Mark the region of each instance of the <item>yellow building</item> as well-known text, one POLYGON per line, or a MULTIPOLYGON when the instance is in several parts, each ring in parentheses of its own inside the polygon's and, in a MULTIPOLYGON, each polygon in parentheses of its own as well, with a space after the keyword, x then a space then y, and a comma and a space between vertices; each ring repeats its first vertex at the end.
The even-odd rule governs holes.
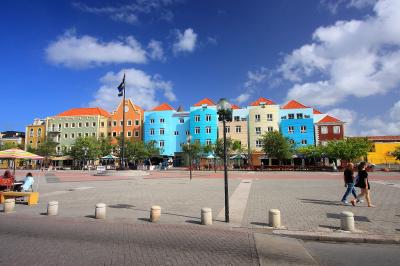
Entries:
POLYGON ((46 133, 46 120, 44 119, 35 119, 34 122, 26 127, 25 142, 25 150, 27 150, 29 146, 30 147, 36 149, 37 149, 39 144, 44 142, 46 133))
MULTIPOLYGON (((243 149, 246 150, 248 149, 248 122, 247 124, 248 116, 248 110, 244 108, 242 109, 236 105, 232 105, 233 112, 232 113, 232 122, 228 122, 226 125, 226 138, 230 138, 234 141, 239 141, 243 149)), ((219 121, 218 126, 218 136, 220 139, 223 138, 223 123, 219 121)))
POLYGON ((396 160, 391 154, 396 148, 396 147, 400 147, 400 136, 371 136, 367 137, 373 144, 372 150, 368 154, 367 159, 369 163, 378 164, 400 164, 400 161, 396 160))

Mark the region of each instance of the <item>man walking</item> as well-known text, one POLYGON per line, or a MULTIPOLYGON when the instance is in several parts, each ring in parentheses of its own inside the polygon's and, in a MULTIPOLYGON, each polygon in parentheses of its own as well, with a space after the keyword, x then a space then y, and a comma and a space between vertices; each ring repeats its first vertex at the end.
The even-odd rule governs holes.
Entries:
POLYGON ((349 205, 349 203, 347 200, 347 199, 351 192, 353 194, 354 198, 357 198, 356 192, 354 186, 354 181, 355 183, 354 176, 354 172, 353 167, 354 169, 354 164, 349 162, 344 172, 344 179, 345 187, 347 187, 346 191, 342 198, 341 202, 346 205, 349 205))

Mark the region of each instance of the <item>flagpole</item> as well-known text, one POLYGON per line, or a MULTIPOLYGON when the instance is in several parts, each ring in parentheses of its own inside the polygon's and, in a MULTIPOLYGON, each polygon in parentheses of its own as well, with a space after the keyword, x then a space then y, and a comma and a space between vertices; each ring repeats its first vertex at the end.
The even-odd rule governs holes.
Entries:
MULTIPOLYGON (((125 167, 125 98, 126 100, 125 93, 125 85, 124 83, 123 90, 123 127, 122 131, 123 130, 121 154, 121 164, 120 168, 122 171, 125 167)), ((124 74, 124 79, 125 77, 125 72, 124 74)))

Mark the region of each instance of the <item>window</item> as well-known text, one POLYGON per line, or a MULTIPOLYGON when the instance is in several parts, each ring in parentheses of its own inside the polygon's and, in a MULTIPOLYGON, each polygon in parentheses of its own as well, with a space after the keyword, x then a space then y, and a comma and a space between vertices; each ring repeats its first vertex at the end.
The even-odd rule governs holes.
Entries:
POLYGON ((207 114, 206 117, 206 121, 211 121, 211 114, 207 114))
POLYGON ((273 131, 273 127, 272 126, 268 126, 267 130, 268 132, 272 132, 273 131))
POLYGON ((209 134, 211 133, 211 128, 212 127, 208 126, 206 128, 206 133, 209 134))
POLYGON ((159 133, 160 135, 164 135, 165 131, 164 128, 160 128, 159 133))
POLYGON ((85 137, 88 137, 89 135, 89 133, 85 133, 85 137))
POLYGON ((256 140, 256 146, 257 148, 261 148, 262 147, 262 143, 261 140, 256 140))
POLYGON ((182 125, 184 123, 184 119, 182 118, 181 117, 179 121, 182 125))
POLYGON ((190 133, 187 129, 185 133, 186 136, 190 135, 190 133))
POLYGON ((200 134, 200 127, 195 127, 195 134, 200 134))
POLYGON ((123 126, 123 120, 120 120, 120 126, 123 126))
POLYGON ((296 116, 297 119, 303 119, 303 114, 301 113, 297 113, 296 116))
POLYGON ((75 128, 75 123, 71 123, 71 128, 75 128))
POLYGON ((138 126, 140 125, 139 120, 135 120, 135 125, 138 126))
POLYGON ((95 127, 96 127, 96 122, 92 122, 92 126, 95 127))
POLYGON ((131 137, 132 136, 132 132, 130 131, 127 132, 127 137, 131 137))
POLYGON ((92 137, 96 137, 96 133, 92 133, 92 137))
POLYGON ((32 139, 29 143, 32 144, 33 143, 32 139))
POLYGON ((89 127, 89 122, 86 122, 85 125, 85 127, 89 127))
POLYGON ((211 145, 212 144, 211 139, 206 139, 206 145, 211 145))
POLYGON ((322 126, 321 129, 321 134, 328 134, 328 127, 326 126, 322 126))
POLYGON ((165 119, 164 118, 160 118, 160 123, 164 123, 165 121, 165 119))
POLYGON ((174 135, 177 136, 179 135, 179 131, 174 131, 174 135))
POLYGON ((79 129, 80 128, 82 127, 82 123, 80 121, 78 124, 79 129))
POLYGON ((225 132, 228 133, 230 133, 230 126, 226 126, 225 128, 225 132))
MULTIPOLYGON (((58 126, 58 130, 61 130, 62 126, 60 123, 58 126)), ((54 129, 54 128, 53 127, 53 129, 54 129)))
POLYGON ((112 134, 113 133, 109 132, 107 134, 110 138, 112 134))
POLYGON ((200 144, 200 140, 199 139, 195 139, 194 143, 200 144))
POLYGON ((74 139, 75 138, 75 134, 73 133, 71 133, 71 138, 74 139))
POLYGON ((310 118, 310 115, 304 115, 304 118, 310 118))
POLYGON ((32 129, 30 129, 30 137, 33 137, 34 133, 34 130, 32 129))
POLYGON ((294 114, 288 114, 288 119, 294 119, 294 114))
POLYGON ((301 144, 302 144, 306 145, 307 144, 307 140, 303 139, 301 142, 301 144))
POLYGON ((82 137, 82 133, 78 133, 78 137, 82 137))
POLYGON ((40 127, 37 131, 38 137, 40 137, 42 133, 42 129, 40 127))
POLYGON ((241 133, 241 126, 236 126, 235 129, 236 133, 241 133))
POLYGON ((64 138, 67 139, 68 138, 68 134, 64 134, 64 138))
POLYGON ((110 128, 112 124, 111 125, 111 121, 110 122, 109 120, 108 125, 110 128))
POLYGON ((161 148, 165 146, 165 141, 164 140, 160 140, 159 143, 159 147, 161 148))
POLYGON ((65 123, 65 128, 68 128, 69 126, 69 124, 67 123, 65 123))
POLYGON ((196 115, 195 118, 195 122, 200 122, 200 115, 196 115))
POLYGON ((267 121, 273 121, 273 114, 267 114, 267 121))
POLYGON ((333 129, 334 134, 340 134, 340 126, 334 126, 333 129))
POLYGON ((154 119, 150 119, 150 124, 154 124, 155 120, 154 119))
POLYGON ((328 145, 327 144, 327 141, 321 141, 321 145, 324 146, 328 145))
POLYGON ((289 134, 293 134, 294 132, 294 126, 289 126, 288 128, 288 132, 289 134))
POLYGON ((290 144, 294 144, 295 143, 293 139, 290 139, 289 142, 290 144))
POLYGON ((117 121, 113 121, 113 126, 117 126, 117 121))
POLYGON ((257 127, 255 128, 256 134, 261 134, 261 127, 257 127))
POLYGON ((150 135, 154 135, 155 134, 155 130, 153 129, 154 128, 150 129, 150 135))
POLYGON ((301 126, 301 133, 306 133, 307 131, 307 130, 306 126, 302 125, 304 126, 301 126))
POLYGON ((127 126, 132 126, 132 121, 130 120, 127 121, 127 126))
POLYGON ((135 137, 139 137, 139 131, 135 131, 135 137))
POLYGON ((238 116, 234 116, 234 121, 240 121, 240 117, 238 116))
POLYGON ((262 117, 258 114, 256 114, 255 117, 255 122, 260 122, 261 118, 262 117))
POLYGON ((112 132, 112 136, 115 137, 117 136, 117 134, 114 130, 114 132, 112 132))

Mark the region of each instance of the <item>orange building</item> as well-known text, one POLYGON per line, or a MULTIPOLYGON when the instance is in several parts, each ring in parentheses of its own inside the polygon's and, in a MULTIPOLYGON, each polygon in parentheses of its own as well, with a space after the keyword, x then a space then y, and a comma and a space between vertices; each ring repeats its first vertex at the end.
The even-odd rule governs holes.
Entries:
MULTIPOLYGON (((144 112, 142 108, 134 104, 130 99, 126 99, 125 102, 125 137, 128 139, 132 139, 136 141, 141 141, 143 133, 143 126, 144 112)), ((111 119, 109 122, 109 128, 111 128, 110 134, 113 138, 113 142, 116 143, 116 137, 121 135, 123 131, 123 111, 122 100, 117 108, 111 115, 111 119)))

